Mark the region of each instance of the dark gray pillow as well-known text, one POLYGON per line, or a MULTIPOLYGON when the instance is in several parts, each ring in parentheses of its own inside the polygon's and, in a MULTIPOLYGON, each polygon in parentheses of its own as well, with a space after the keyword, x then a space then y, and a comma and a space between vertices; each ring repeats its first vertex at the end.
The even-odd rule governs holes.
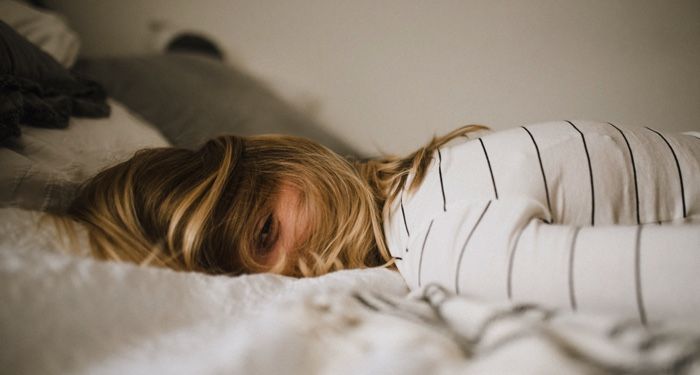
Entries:
POLYGON ((303 136, 317 141, 342 155, 358 156, 356 152, 344 142, 327 132, 318 124, 283 101, 268 88, 256 79, 234 67, 205 56, 192 54, 172 53, 163 55, 83 59, 77 63, 76 70, 102 84, 110 95, 154 125, 176 146, 192 148, 206 140, 220 134, 248 135, 266 133, 279 133, 303 136))

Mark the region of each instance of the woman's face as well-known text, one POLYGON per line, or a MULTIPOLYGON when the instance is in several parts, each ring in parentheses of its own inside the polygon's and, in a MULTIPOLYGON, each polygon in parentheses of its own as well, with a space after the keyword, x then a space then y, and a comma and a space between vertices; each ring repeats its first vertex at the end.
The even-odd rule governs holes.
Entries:
POLYGON ((297 188, 290 185, 283 185, 278 193, 271 215, 266 218, 259 230, 259 238, 258 240, 260 251, 264 255, 263 260, 264 264, 271 267, 276 264, 282 255, 289 253, 305 240, 308 235, 307 231, 309 218, 307 212, 302 206, 301 192, 297 188))

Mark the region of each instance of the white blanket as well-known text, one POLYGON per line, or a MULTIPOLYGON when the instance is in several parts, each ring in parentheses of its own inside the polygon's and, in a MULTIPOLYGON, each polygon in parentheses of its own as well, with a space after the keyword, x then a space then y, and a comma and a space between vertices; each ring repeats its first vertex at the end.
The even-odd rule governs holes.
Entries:
POLYGON ((3 373, 24 374, 150 374, 285 373, 370 374, 479 373, 537 373, 646 372, 684 370, 700 373, 700 338, 695 327, 681 329, 669 326, 644 328, 606 318, 551 312, 532 306, 497 306, 462 297, 455 297, 434 285, 408 295, 405 284, 397 272, 379 269, 343 271, 318 278, 298 279, 269 275, 229 277, 176 272, 84 258, 58 253, 50 225, 36 228, 37 214, 15 209, 1 209, 0 216, 0 367, 3 373))

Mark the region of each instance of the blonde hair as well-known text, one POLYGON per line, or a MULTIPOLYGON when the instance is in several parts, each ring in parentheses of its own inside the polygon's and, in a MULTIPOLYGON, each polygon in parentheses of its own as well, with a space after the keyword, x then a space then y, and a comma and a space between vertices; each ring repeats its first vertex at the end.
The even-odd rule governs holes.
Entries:
POLYGON ((440 137, 433 137, 429 143, 410 154, 404 157, 388 156, 354 163, 358 172, 371 188, 375 199, 376 206, 382 208, 382 218, 385 216, 393 201, 402 190, 410 193, 417 189, 423 181, 429 165, 436 150, 459 137, 467 137, 471 133, 489 130, 485 125, 469 124, 456 129, 440 137), (409 175, 413 175, 410 186, 405 186, 409 175))
POLYGON ((243 273, 270 272, 294 276, 314 276, 345 268, 375 267, 390 264, 391 258, 384 242, 382 227, 382 210, 403 186, 409 173, 416 172, 410 190, 419 185, 433 151, 454 138, 485 127, 469 125, 436 139, 405 158, 392 157, 350 162, 315 142, 298 137, 278 135, 266 135, 247 137, 221 136, 207 142, 198 151, 172 147, 142 150, 126 161, 105 170, 85 183, 67 213, 67 217, 85 225, 92 253, 96 258, 123 261, 189 271, 234 275, 243 273), (301 204, 309 219, 308 234, 295 250, 282 255, 272 267, 264 263, 255 244, 259 229, 273 209, 276 196, 283 185, 295 187, 301 194, 301 204))

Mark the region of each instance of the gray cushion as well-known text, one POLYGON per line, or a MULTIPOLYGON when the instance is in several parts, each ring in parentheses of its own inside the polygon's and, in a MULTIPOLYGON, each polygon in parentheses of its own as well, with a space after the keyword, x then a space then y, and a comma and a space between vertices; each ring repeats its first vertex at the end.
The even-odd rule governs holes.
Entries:
POLYGON ((80 72, 104 85, 109 94, 154 125, 176 146, 192 148, 219 134, 248 135, 266 133, 281 133, 302 136, 318 141, 342 155, 358 155, 355 151, 342 141, 326 131, 321 126, 286 103, 255 78, 237 68, 208 57, 193 54, 171 53, 163 55, 85 59, 78 62, 76 69, 80 72))

